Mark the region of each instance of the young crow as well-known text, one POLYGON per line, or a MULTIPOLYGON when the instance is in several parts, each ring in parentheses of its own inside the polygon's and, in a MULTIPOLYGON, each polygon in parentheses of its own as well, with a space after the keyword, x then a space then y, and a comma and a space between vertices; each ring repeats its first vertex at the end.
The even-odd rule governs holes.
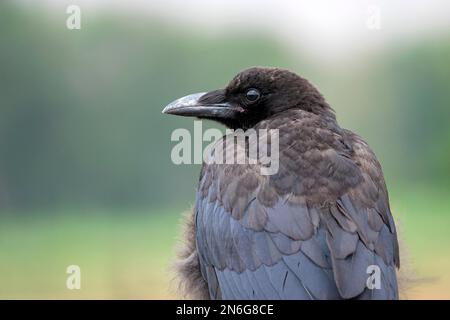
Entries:
POLYGON ((185 243, 177 265, 183 286, 191 298, 238 299, 398 299, 398 291, 396 270, 399 266, 399 252, 395 224, 390 210, 387 190, 380 165, 368 145, 357 135, 339 126, 333 111, 318 90, 305 79, 290 71, 276 68, 255 67, 242 71, 223 89, 192 95, 176 100, 164 109, 163 113, 214 120, 232 129, 279 130, 279 169, 274 175, 261 174, 261 163, 232 164, 204 163, 201 171, 194 211, 188 218, 185 243))

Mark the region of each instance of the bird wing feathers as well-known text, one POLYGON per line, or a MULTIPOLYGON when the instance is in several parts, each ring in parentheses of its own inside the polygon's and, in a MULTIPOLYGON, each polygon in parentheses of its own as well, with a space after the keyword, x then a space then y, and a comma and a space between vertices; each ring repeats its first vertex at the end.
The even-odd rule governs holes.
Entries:
POLYGON ((246 165, 203 165, 195 208, 196 243, 202 274, 208 285, 210 297, 214 299, 340 299, 344 298, 379 299, 398 299, 395 267, 399 265, 397 238, 381 170, 375 157, 366 144, 357 136, 349 132, 342 132, 340 136, 325 146, 318 146, 300 154, 304 155, 301 161, 296 158, 288 159, 292 148, 281 148, 279 173, 273 176, 260 176, 256 166, 246 165), (380 272, 380 288, 368 289, 367 282, 371 272, 370 266, 377 266, 380 272), (333 146, 344 136, 346 140, 343 149, 346 153, 333 146))

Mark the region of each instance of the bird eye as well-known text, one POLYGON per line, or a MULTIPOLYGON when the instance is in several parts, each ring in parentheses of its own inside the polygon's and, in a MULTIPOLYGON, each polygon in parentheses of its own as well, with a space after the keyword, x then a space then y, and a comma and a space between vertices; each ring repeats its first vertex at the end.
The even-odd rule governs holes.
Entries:
POLYGON ((251 88, 252 89, 248 89, 246 93, 246 98, 249 102, 253 102, 257 101, 260 97, 260 93, 257 89, 251 88))

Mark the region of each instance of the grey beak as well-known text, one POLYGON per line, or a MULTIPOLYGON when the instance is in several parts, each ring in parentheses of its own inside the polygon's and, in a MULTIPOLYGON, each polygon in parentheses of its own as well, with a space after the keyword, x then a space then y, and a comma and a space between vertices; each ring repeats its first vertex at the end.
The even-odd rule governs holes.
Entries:
POLYGON ((162 113, 183 116, 199 117, 214 118, 225 118, 229 117, 235 113, 235 111, 229 103, 205 103, 200 101, 202 97, 208 93, 206 92, 202 92, 189 95, 178 99, 174 101, 169 104, 163 109, 162 113))

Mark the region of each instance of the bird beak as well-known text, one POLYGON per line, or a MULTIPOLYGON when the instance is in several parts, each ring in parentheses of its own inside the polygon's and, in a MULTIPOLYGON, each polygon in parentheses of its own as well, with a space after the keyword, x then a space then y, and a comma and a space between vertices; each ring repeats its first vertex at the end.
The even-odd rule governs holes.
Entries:
POLYGON ((216 90, 216 91, 197 93, 180 98, 172 102, 163 109, 162 113, 183 116, 204 118, 208 118, 212 119, 217 118, 230 118, 234 116, 237 111, 238 113, 240 108, 233 107, 230 103, 223 101, 224 99, 223 90, 216 90))

